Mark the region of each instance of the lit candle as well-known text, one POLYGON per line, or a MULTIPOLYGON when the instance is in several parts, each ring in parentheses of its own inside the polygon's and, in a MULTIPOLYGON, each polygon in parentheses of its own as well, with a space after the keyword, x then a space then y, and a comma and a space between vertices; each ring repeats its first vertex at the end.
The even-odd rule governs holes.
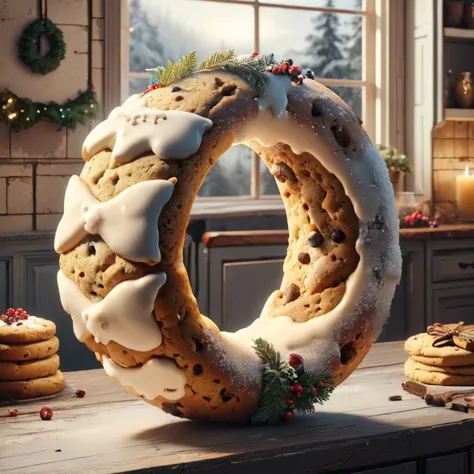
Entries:
POLYGON ((460 218, 467 220, 474 220, 474 175, 470 175, 469 171, 469 167, 466 167, 464 174, 456 177, 456 195, 458 211, 460 218))

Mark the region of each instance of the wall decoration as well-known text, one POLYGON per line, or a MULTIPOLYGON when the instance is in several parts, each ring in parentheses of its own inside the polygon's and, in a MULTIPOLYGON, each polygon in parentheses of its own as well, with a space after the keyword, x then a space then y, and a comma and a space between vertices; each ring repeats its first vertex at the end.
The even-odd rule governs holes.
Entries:
POLYGON ((27 26, 22 33, 18 42, 19 58, 32 72, 45 75, 57 69, 62 61, 65 57, 66 49, 66 45, 64 41, 62 32, 52 21, 45 17, 34 21, 27 26), (48 51, 43 55, 40 49, 40 41, 43 36, 48 42, 48 51))
POLYGON ((59 130, 64 128, 71 129, 75 129, 78 124, 84 124, 88 119, 96 117, 98 110, 98 103, 94 90, 91 88, 79 94, 76 98, 69 100, 62 104, 57 103, 52 101, 47 103, 35 102, 27 98, 23 98, 19 97, 7 89, 0 93, 0 121, 9 124, 12 131, 16 132, 33 127, 37 122, 44 121, 56 124, 59 130))

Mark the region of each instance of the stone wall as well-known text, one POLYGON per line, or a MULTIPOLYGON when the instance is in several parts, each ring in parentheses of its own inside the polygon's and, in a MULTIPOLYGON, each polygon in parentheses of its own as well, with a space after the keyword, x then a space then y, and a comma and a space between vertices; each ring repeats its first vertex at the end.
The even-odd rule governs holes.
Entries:
MULTIPOLYGON (((9 232, 53 229, 59 220, 63 209, 63 195, 69 176, 80 171, 82 167, 81 152, 82 142, 94 123, 80 126, 74 131, 66 130, 58 132, 54 125, 41 122, 30 129, 13 134, 5 124, 0 124, 0 232, 9 232)), ((17 41, 24 27, 38 17, 38 0, 0 0, 0 43, 2 47, 2 61, 0 79, 0 89, 7 87, 18 96, 44 102, 52 100, 61 103, 87 89, 88 55, 92 53, 92 80, 98 96, 99 104, 102 104, 104 68, 103 52, 104 30, 104 0, 92 0, 92 24, 88 25, 88 0, 48 0, 48 16, 63 32, 67 50, 65 58, 56 70, 44 76, 31 73, 17 58, 17 41), (88 50, 88 27, 92 28, 92 49, 88 50)))

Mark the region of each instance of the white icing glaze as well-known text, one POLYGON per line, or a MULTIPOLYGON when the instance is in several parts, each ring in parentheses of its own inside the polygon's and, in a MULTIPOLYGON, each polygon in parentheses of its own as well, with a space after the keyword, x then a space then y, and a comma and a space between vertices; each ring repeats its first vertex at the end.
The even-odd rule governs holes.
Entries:
POLYGON ((128 163, 144 153, 151 151, 161 159, 185 159, 195 153, 201 145, 203 133, 212 126, 212 121, 193 113, 178 111, 161 111, 146 107, 144 98, 138 95, 130 97, 121 107, 114 108, 108 118, 92 130, 86 139, 83 147, 85 159, 103 150, 112 149, 112 161, 111 165, 128 163))
POLYGON ((0 319, 0 327, 5 328, 19 328, 17 327, 33 329, 45 327, 43 325, 44 319, 34 316, 29 315, 27 320, 21 320, 10 325, 0 319))
MULTIPOLYGON (((307 152, 316 157, 327 170, 337 176, 354 206, 354 210, 360 221, 359 236, 356 247, 360 260, 355 272, 349 277, 345 294, 339 305, 327 314, 303 323, 294 322, 290 317, 269 318, 268 305, 272 298, 270 297, 259 318, 252 325, 233 334, 223 333, 231 341, 239 341, 250 347, 256 337, 262 337, 274 344, 284 357, 293 351, 298 351, 303 356, 310 370, 322 370, 317 364, 326 364, 330 355, 322 356, 321 347, 328 349, 331 341, 337 341, 338 329, 350 324, 366 307, 375 307, 378 311, 378 320, 374 322, 377 330, 381 329, 385 321, 395 289, 401 274, 398 221, 392 188, 387 175, 387 169, 374 146, 366 146, 360 154, 349 159, 341 151, 333 148, 313 130, 299 124, 286 113, 281 113, 281 106, 285 104, 287 94, 306 94, 313 81, 306 81, 308 85, 289 88, 289 79, 284 76, 275 76, 268 82, 268 88, 263 95, 262 112, 243 126, 237 133, 235 142, 247 144, 255 140, 263 146, 271 146, 280 142, 288 144, 296 155, 307 152), (385 228, 383 232, 369 230, 369 224, 377 215, 383 216, 385 228), (372 268, 381 268, 384 286, 378 287, 372 275, 372 268), (270 110, 280 117, 277 121, 270 110)), ((341 116, 346 115, 345 111, 341 109, 341 116)))
POLYGON ((166 358, 151 358, 142 367, 125 368, 118 365, 107 356, 103 355, 103 366, 107 374, 116 379, 125 387, 130 387, 138 394, 147 400, 151 401, 160 396, 170 400, 178 400, 185 395, 186 376, 179 368, 174 361, 166 358))
POLYGON ((77 176, 71 176, 66 190, 64 206, 64 214, 57 228, 54 245, 56 252, 61 253, 69 251, 82 241, 89 234, 99 234, 112 251, 124 258, 135 262, 158 263, 161 259, 159 247, 158 220, 162 209, 172 195, 174 184, 166 180, 151 180, 138 183, 126 189, 115 197, 102 203, 94 197, 86 183, 77 176))
POLYGON ((77 283, 65 276, 63 272, 58 271, 58 283, 61 301, 65 311, 72 316, 75 336, 81 343, 93 336, 97 342, 105 344, 114 341, 130 349, 140 351, 150 351, 160 346, 162 342, 162 336, 157 323, 153 315, 154 304, 157 293, 166 280, 166 275, 163 273, 146 275, 140 279, 124 281, 115 286, 105 298, 95 303, 85 296, 77 283))
POLYGON ((153 350, 162 344, 162 335, 153 314, 155 299, 159 290, 166 280, 166 275, 163 273, 147 275, 136 280, 128 280, 120 283, 101 301, 85 309, 82 313, 82 318, 85 322, 88 330, 94 337, 96 341, 106 345, 112 340, 130 349, 144 352, 153 350))
POLYGON ((86 295, 84 295, 79 286, 73 280, 68 278, 60 269, 57 274, 57 280, 61 304, 65 312, 71 316, 73 324, 73 330, 76 337, 80 342, 84 342, 91 337, 91 336, 82 318, 82 312, 94 304, 86 295))

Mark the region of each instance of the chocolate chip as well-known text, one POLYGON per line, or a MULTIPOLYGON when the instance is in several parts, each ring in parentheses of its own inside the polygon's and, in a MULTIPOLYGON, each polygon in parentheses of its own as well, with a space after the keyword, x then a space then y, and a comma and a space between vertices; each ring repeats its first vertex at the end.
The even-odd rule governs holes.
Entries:
POLYGON ((184 417, 183 413, 178 408, 177 404, 169 403, 163 403, 162 408, 164 412, 177 417, 182 418, 184 417))
POLYGON ((287 285, 285 292, 285 303, 288 303, 293 301, 300 297, 300 289, 297 284, 291 283, 287 285))
POLYGON ((211 397, 203 396, 202 397, 205 401, 210 402, 212 400, 211 397))
POLYGON ((183 90, 178 86, 174 86, 172 89, 172 93, 174 93, 183 90))
POLYGON ((215 78, 215 84, 217 88, 222 86, 224 83, 220 78, 216 77, 215 78))
POLYGON ((288 180, 292 183, 296 183, 298 180, 295 174, 291 168, 287 164, 279 162, 280 163, 274 163, 271 168, 271 174, 279 181, 284 183, 288 180))
POLYGON ((193 375, 198 376, 202 374, 203 372, 203 368, 201 364, 197 364, 193 366, 193 375))
POLYGON ((229 85, 222 88, 221 93, 222 96, 230 96, 234 94, 237 87, 236 85, 229 85))
POLYGON ((345 234, 341 230, 336 228, 337 229, 334 229, 330 237, 333 242, 337 243, 341 243, 343 242, 345 238, 345 234))
POLYGON ((312 104, 312 108, 311 113, 313 117, 319 117, 323 116, 323 114, 321 108, 318 103, 317 100, 313 100, 312 104))
POLYGON ((322 235, 319 231, 312 231, 308 236, 308 241, 309 245, 313 248, 316 248, 321 246, 324 240, 324 239, 322 235))
POLYGON ((356 117, 358 121, 359 125, 363 125, 363 121, 357 116, 356 117))
POLYGON ((234 394, 227 392, 225 388, 220 391, 220 397, 223 402, 227 402, 231 400, 234 396, 234 394))
POLYGON ((337 143, 342 147, 345 148, 350 145, 350 134, 348 130, 344 127, 341 125, 333 125, 331 128, 331 132, 332 132, 335 138, 337 143))
POLYGON ((343 346, 340 351, 340 359, 342 364, 345 365, 352 361, 355 357, 356 353, 355 343, 351 341, 343 346))
POLYGON ((305 264, 305 265, 310 263, 311 259, 309 254, 305 252, 301 252, 298 256, 298 260, 301 264, 305 264))
POLYGON ((220 384, 220 379, 214 379, 213 382, 214 383, 216 384, 220 384))
POLYGON ((391 395, 393 396, 389 396, 388 400, 391 401, 400 401, 402 400, 402 396, 400 395, 391 395))
POLYGON ((180 101, 184 99, 184 97, 180 95, 178 95, 173 99, 176 101, 180 101))
POLYGON ((196 352, 200 352, 203 348, 203 346, 202 342, 195 338, 192 338, 195 344, 195 350, 196 352))

